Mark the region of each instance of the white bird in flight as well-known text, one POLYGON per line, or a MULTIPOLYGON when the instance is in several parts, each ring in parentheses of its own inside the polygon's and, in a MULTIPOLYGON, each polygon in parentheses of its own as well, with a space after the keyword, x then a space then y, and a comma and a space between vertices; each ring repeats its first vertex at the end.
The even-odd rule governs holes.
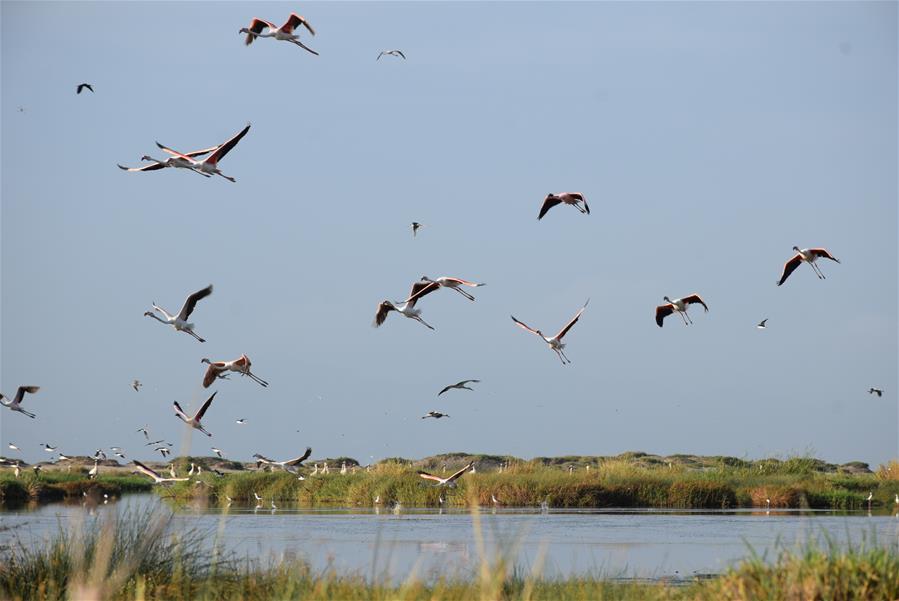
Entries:
POLYGON ((311 35, 315 36, 315 31, 308 22, 301 16, 295 13, 291 13, 287 21, 280 27, 276 27, 273 23, 257 18, 252 20, 249 28, 242 28, 238 32, 247 34, 245 41, 245 45, 250 45, 257 37, 272 38, 293 43, 313 54, 318 56, 318 53, 305 45, 299 40, 299 35, 294 33, 297 26, 301 25, 307 29, 311 35))
POLYGON ((272 460, 258 453, 252 456, 257 459, 257 467, 264 464, 264 465, 277 466, 283 470, 288 472, 295 473, 298 466, 310 456, 312 451, 311 447, 307 447, 303 455, 295 458, 281 461, 272 460))
POLYGON ((480 383, 480 380, 474 379, 470 380, 464 380, 445 387, 436 395, 439 396, 451 389, 462 389, 471 391, 475 390, 472 388, 465 385, 471 383, 480 383))
POLYGON ((777 283, 778 286, 782 285, 795 269, 797 269, 801 263, 805 262, 809 264, 819 279, 826 279, 823 273, 816 264, 817 258, 825 258, 840 263, 840 261, 833 256, 824 248, 814 248, 800 249, 797 245, 792 248, 797 253, 785 263, 781 277, 777 283))
MULTIPOLYGON (((158 473, 135 459, 131 462, 134 464, 138 471, 154 480, 154 484, 166 485, 175 482, 188 481, 189 477, 179 478, 173 477, 167 478, 163 477, 158 473)), ((171 473, 174 473, 173 468, 171 473)))
POLYGON ((8 408, 13 411, 19 412, 31 418, 35 418, 36 415, 21 408, 21 404, 26 393, 33 394, 40 390, 40 386, 19 386, 15 395, 11 400, 0 392, 0 404, 8 408))
POLYGON ((401 50, 396 49, 394 50, 387 50, 381 51, 376 59, 377 61, 383 56, 389 56, 400 57, 405 60, 406 58, 404 54, 401 50))
POLYGON ((545 198, 538 215, 538 220, 542 219, 549 210, 555 206, 561 203, 573 206, 583 214, 589 214, 590 212, 586 199, 582 193, 576 192, 564 192, 560 193, 549 193, 545 198), (583 208, 579 205, 583 202, 583 208))
POLYGON ((415 307, 420 292, 426 289, 435 290, 440 286, 434 283, 416 282, 412 287, 410 292, 409 299, 402 303, 394 303, 388 300, 382 301, 378 306, 374 322, 375 327, 381 326, 385 321, 390 311, 396 311, 408 318, 414 319, 430 329, 436 329, 426 322, 420 317, 421 311, 415 307))
POLYGON ((684 321, 685 325, 689 325, 693 323, 687 313, 688 308, 690 304, 701 304, 708 313, 708 307, 701 297, 697 294, 693 294, 686 297, 671 300, 667 295, 663 297, 667 304, 657 306, 655 319, 658 327, 663 327, 663 320, 669 315, 676 312, 680 315, 684 321))
POLYGON ((218 175, 232 182, 236 182, 235 178, 223 174, 218 168, 218 163, 249 131, 251 125, 247 123, 246 127, 222 144, 214 148, 210 155, 204 159, 198 160, 193 158, 198 153, 205 154, 205 151, 197 151, 193 153, 181 153, 158 142, 155 143, 160 149, 169 154, 176 160, 187 162, 194 171, 207 176, 218 175))
POLYGON ((435 486, 441 486, 456 487, 456 480, 463 475, 473 467, 474 462, 471 462, 464 467, 446 478, 442 478, 438 476, 433 475, 421 470, 417 471, 417 474, 424 479, 436 482, 435 486))
POLYGON ((242 354, 239 358, 229 361, 221 361, 213 362, 207 358, 201 359, 201 363, 205 363, 209 365, 204 376, 203 383, 203 387, 207 388, 213 384, 216 379, 224 377, 225 372, 229 371, 239 373, 250 378, 264 387, 268 387, 268 383, 251 372, 250 368, 252 364, 249 358, 246 354, 242 354))
POLYGON ((167 325, 171 325, 176 331, 183 331, 189 334, 195 338, 201 343, 206 341, 194 332, 194 324, 186 322, 196 307, 197 302, 211 295, 214 286, 210 285, 205 288, 189 295, 181 309, 177 315, 171 315, 162 308, 153 303, 153 307, 154 311, 161 313, 166 319, 159 318, 154 312, 148 311, 144 313, 144 316, 151 317, 167 325))
POLYGON ((574 317, 554 336, 548 338, 539 330, 533 329, 511 315, 512 320, 520 327, 542 338, 557 355, 560 359, 563 365, 571 362, 564 353, 564 349, 566 345, 561 340, 571 328, 576 324, 589 302, 589 297, 582 308, 578 310, 574 317))
POLYGON ((209 432, 205 430, 201 423, 201 420, 217 393, 217 390, 209 397, 193 417, 188 416, 182 409, 176 400, 172 403, 177 417, 193 428, 199 430, 208 436, 213 436, 209 432))

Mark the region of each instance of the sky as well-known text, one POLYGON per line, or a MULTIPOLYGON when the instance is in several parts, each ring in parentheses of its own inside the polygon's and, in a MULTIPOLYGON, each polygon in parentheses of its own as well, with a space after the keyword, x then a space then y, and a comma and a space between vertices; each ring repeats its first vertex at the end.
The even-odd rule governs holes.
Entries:
POLYGON ((37 419, 0 409, 0 452, 31 462, 47 458, 42 442, 73 456, 117 444, 131 458, 154 458, 137 428, 174 443, 177 452, 208 456, 211 445, 244 462, 255 452, 283 460, 311 445, 314 457, 351 456, 362 462, 457 451, 534 456, 626 452, 722 454, 755 459, 808 453, 835 462, 882 462, 899 456, 897 337, 897 4, 892 2, 716 3, 336 3, 6 2, 0 4, 2 67, 0 390, 11 396, 19 384, 42 386, 23 403, 37 419), (128 174, 115 165, 139 165, 142 154, 161 156, 155 140, 184 151, 218 145, 250 122, 253 127, 219 165, 236 183, 175 170, 128 174), (370 327, 379 301, 402 299, 420 276, 454 276, 485 283, 472 303, 446 289, 418 304, 434 332, 393 312, 381 328, 370 327), (301 38, 321 56, 269 38, 246 47, 237 31, 255 16, 281 24, 296 9, 318 33, 301 38), (215 288, 190 317, 206 344, 141 315, 155 302, 177 312, 187 294, 211 283, 215 288), (203 357, 226 361, 246 352, 268 389, 239 376, 202 390, 203 357), (564 367, 541 340, 514 326, 510 316, 555 333, 589 297, 589 307, 565 339, 571 364, 564 367), (842 262, 821 261, 824 281, 803 264, 781 288, 775 285, 793 246, 826 248, 842 262), (692 308, 689 328, 675 316, 656 327, 655 306, 696 292, 710 309, 692 308), (213 438, 189 430, 173 416, 172 401, 195 410, 214 389, 219 392, 203 421, 213 438), (583 191, 592 214, 561 205, 536 220, 546 193, 583 191), (446 384, 480 378, 474 390, 437 394, 446 384), (396 47, 408 57, 376 59, 379 51, 396 47), (449 413, 448 420, 420 419, 429 409, 449 413), (426 225, 414 239, 408 226, 413 220, 426 225), (83 81, 96 91, 74 94, 83 81))

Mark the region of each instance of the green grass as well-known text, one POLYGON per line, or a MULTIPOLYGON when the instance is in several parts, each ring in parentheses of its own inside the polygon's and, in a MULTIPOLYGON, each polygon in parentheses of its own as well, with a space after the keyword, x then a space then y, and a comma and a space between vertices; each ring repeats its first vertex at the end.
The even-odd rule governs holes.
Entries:
POLYGON ((146 477, 127 474, 119 475, 105 475, 101 472, 96 479, 92 480, 79 473, 69 473, 59 470, 42 470, 40 474, 34 474, 30 469, 22 470, 21 476, 17 479, 8 470, 0 474, 0 502, 7 504, 25 502, 29 500, 48 501, 57 501, 69 497, 81 497, 83 493, 116 496, 132 492, 149 492, 152 488, 152 482, 146 477))
POLYGON ((400 584, 367 581, 361 574, 338 574, 331 570, 316 572, 305 563, 293 561, 269 564, 238 560, 202 543, 211 533, 172 528, 171 514, 162 509, 115 516, 114 512, 69 531, 61 530, 54 539, 33 548, 14 542, 0 563, 0 598, 13 600, 102 599, 127 601, 208 599, 213 600, 423 600, 618 600, 627 601, 639 599, 713 601, 763 599, 772 601, 809 599, 886 601, 899 598, 899 554, 896 549, 867 542, 843 547, 828 541, 823 545, 812 542, 801 548, 781 547, 772 562, 753 553, 720 576, 687 583, 608 580, 599 575, 559 579, 541 577, 539 559, 530 572, 515 566, 514 543, 490 558, 485 554, 478 511, 471 514, 480 560, 470 577, 423 582, 412 573, 400 584))

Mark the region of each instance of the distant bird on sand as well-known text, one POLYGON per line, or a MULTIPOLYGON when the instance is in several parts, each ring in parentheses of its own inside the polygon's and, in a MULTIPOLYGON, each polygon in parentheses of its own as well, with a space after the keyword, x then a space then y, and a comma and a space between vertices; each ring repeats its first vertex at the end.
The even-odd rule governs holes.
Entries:
POLYGON ((562 339, 571 328, 576 324, 589 302, 588 298, 582 308, 578 310, 576 314, 555 336, 548 338, 539 330, 535 330, 513 316, 510 317, 517 325, 525 330, 541 337, 559 357, 563 365, 570 362, 563 350, 566 345, 562 343, 562 339))
POLYGON ((766 322, 768 321, 767 317, 766 319, 764 319, 758 324, 756 325, 757 329, 765 329, 766 327, 766 322))
POLYGON ((456 480, 473 467, 474 463, 470 462, 464 467, 446 478, 439 477, 420 470, 417 472, 420 477, 424 479, 436 482, 435 486, 443 486, 456 487, 456 480))
POLYGON ((200 160, 196 160, 192 157, 198 153, 203 154, 207 151, 197 151, 193 153, 181 153, 170 148, 156 141, 156 145, 165 152, 171 155, 176 159, 187 162, 193 170, 207 176, 218 175, 232 182, 236 182, 235 178, 223 174, 218 168, 218 162, 226 156, 248 132, 251 126, 249 122, 242 130, 220 145, 214 148, 210 155, 204 159, 200 160))
POLYGON ((442 413, 438 411, 431 410, 425 415, 420 418, 425 419, 430 417, 432 418, 439 419, 445 417, 450 417, 450 415, 442 413))
POLYGON ((33 394, 40 390, 40 386, 19 386, 15 395, 11 400, 0 392, 0 405, 7 407, 13 411, 22 413, 31 418, 35 418, 36 415, 21 408, 21 404, 26 393, 33 394))
POLYGON ((379 60, 383 56, 389 56, 400 57, 405 60, 406 58, 402 51, 398 50, 386 50, 380 52, 376 60, 379 60))
POLYGON ((687 310, 690 304, 701 304, 708 313, 708 308, 706 304, 698 294, 693 294, 686 297, 674 299, 673 300, 666 296, 663 297, 667 304, 661 305, 656 308, 656 315, 655 319, 658 326, 663 328, 663 320, 669 315, 675 312, 682 316, 685 326, 693 323, 687 314, 687 310))
POLYGON ((590 210, 585 197, 580 192, 563 192, 561 193, 549 193, 545 198, 538 215, 538 220, 542 219, 549 210, 558 204, 562 203, 573 206, 583 214, 589 214, 590 210), (583 207, 579 206, 583 202, 583 207))
POLYGON ((173 477, 167 478, 163 477, 158 473, 135 459, 131 462, 134 464, 138 471, 154 480, 154 484, 158 484, 163 485, 173 483, 173 482, 188 481, 190 477, 178 478, 173 477))
POLYGON ((194 324, 186 322, 194 310, 198 302, 212 294, 213 286, 210 285, 205 288, 189 295, 181 309, 177 315, 171 315, 162 308, 157 305, 154 300, 153 307, 154 311, 162 314, 166 319, 159 318, 154 312, 148 311, 144 313, 144 316, 151 317, 164 324, 170 325, 177 331, 183 331, 189 334, 195 338, 201 343, 206 341, 194 332, 194 324))
POLYGON ((833 256, 824 248, 814 248, 800 249, 797 245, 792 248, 797 253, 785 263, 781 277, 777 284, 778 286, 782 285, 791 274, 801 263, 805 262, 809 264, 819 279, 826 279, 823 273, 816 264, 818 258, 825 258, 840 263, 840 261, 833 256))
POLYGON ((139 391, 140 387, 142 387, 142 383, 139 380, 135 379, 132 383, 132 387, 135 391, 139 391))
POLYGON ((868 390, 869 395, 870 394, 876 394, 876 396, 881 397, 882 397, 883 391, 884 390, 872 387, 868 390))
POLYGON ((471 383, 479 383, 481 380, 474 379, 472 380, 464 380, 451 385, 445 387, 436 395, 439 396, 451 389, 461 389, 473 391, 474 389, 465 385, 471 383))
POLYGON ((193 428, 201 431, 208 436, 213 436, 204 429, 201 423, 201 420, 217 393, 217 390, 209 397, 193 417, 191 417, 184 413, 184 412, 176 400, 172 403, 177 417, 193 428))
POLYGON ((424 224, 417 222, 412 222, 411 227, 413 235, 413 237, 416 237, 417 233, 417 232, 420 228, 424 227, 424 224))
POLYGON ((94 91, 90 83, 80 83, 76 88, 76 94, 81 94, 81 92, 85 89, 89 90, 93 93, 95 92, 94 91))
POLYGON ((201 359, 201 363, 205 363, 209 365, 206 371, 203 381, 203 387, 207 388, 212 385, 217 378, 221 378, 226 371, 236 372, 249 377, 264 387, 268 386, 268 383, 255 375, 250 371, 251 361, 247 355, 243 354, 239 358, 229 361, 223 361, 213 362, 206 358, 201 359))
POLYGON ((252 456, 257 459, 257 467, 262 465, 277 466, 284 470, 292 473, 296 473, 296 468, 311 455, 312 449, 308 446, 303 455, 289 460, 277 461, 272 460, 257 453, 252 456))
POLYGON ((280 27, 276 27, 273 23, 257 18, 252 20, 249 28, 243 28, 238 32, 247 34, 245 41, 245 45, 250 45, 258 37, 266 37, 293 43, 315 55, 319 54, 299 41, 299 35, 294 33, 297 26, 301 25, 307 29, 311 35, 315 36, 315 32, 309 23, 301 16, 295 13, 291 13, 287 21, 280 27))

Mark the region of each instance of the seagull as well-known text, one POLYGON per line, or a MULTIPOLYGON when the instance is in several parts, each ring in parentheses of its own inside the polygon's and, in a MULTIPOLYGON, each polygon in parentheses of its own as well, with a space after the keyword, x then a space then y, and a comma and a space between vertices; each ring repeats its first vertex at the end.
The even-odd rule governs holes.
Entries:
POLYGON ((220 449, 213 447, 211 447, 211 449, 219 458, 223 458, 223 453, 220 449))
POLYGON ((154 451, 160 452, 163 458, 165 458, 170 454, 170 450, 169 448, 164 446, 162 446, 154 448, 154 451))
POLYGON ((221 377, 224 372, 229 371, 236 372, 249 377, 254 381, 267 388, 268 383, 250 372, 251 362, 247 355, 243 354, 236 360, 212 362, 207 358, 201 359, 201 363, 205 363, 209 365, 206 371, 203 381, 203 387, 207 388, 213 384, 216 379, 221 377))
POLYGON ((58 447, 53 447, 46 443, 40 443, 42 444, 45 451, 49 453, 52 453, 56 451, 58 447))
POLYGON ((277 466, 283 470, 288 472, 295 473, 298 466, 310 456, 312 451, 311 447, 307 447, 307 448, 303 455, 289 460, 277 461, 272 460, 257 453, 252 456, 257 459, 257 467, 262 465, 277 466))
POLYGON ((418 298, 440 287, 435 283, 416 282, 412 287, 408 299, 402 303, 393 303, 388 300, 382 301, 378 306, 373 326, 378 327, 382 325, 386 319, 390 311, 396 311, 408 318, 414 319, 430 329, 435 329, 420 317, 421 311, 414 308, 418 298))
POLYGON ((144 435, 146 440, 149 440, 148 429, 147 425, 136 430, 136 432, 143 432, 144 435))
POLYGON ((869 388, 868 393, 871 394, 875 394, 879 397, 882 397, 883 391, 882 389, 875 388, 871 387, 873 388, 869 388))
POLYGON ((758 329, 765 329, 766 327, 766 323, 768 320, 769 319, 765 318, 755 327, 758 329))
POLYGON ((473 391, 474 389, 464 385, 470 383, 479 383, 481 380, 474 379, 472 380, 464 380, 459 382, 455 384, 449 385, 443 388, 436 396, 439 396, 451 389, 463 389, 473 391))
POLYGON ((9 443, 8 444, 8 448, 12 449, 10 450, 20 451, 20 448, 15 445, 15 444, 11 442, 9 443))
POLYGON ((236 420, 236 422, 239 425, 243 425, 247 423, 247 420, 244 418, 243 418, 236 420))
POLYGON ((417 222, 412 222, 410 227, 411 227, 414 239, 416 236, 417 232, 420 228, 425 227, 425 224, 424 224, 417 222))
POLYGON ((80 83, 76 88, 76 94, 81 94, 81 92, 85 89, 87 89, 94 93, 94 91, 90 83, 80 83))
POLYGON ((162 477, 160 474, 138 461, 134 459, 132 462, 139 472, 153 479, 155 484, 159 484, 164 485, 174 483, 172 482, 188 481, 189 477, 179 478, 172 477, 168 478, 162 477))
POLYGON ((455 481, 472 468, 475 462, 470 462, 464 467, 448 477, 444 478, 439 477, 420 470, 416 473, 422 478, 428 480, 434 481, 437 483, 433 486, 444 486, 454 487, 456 486, 455 481))
MULTIPOLYGON (((439 287, 452 289, 461 294, 470 301, 476 300, 471 294, 460 288, 460 286, 477 287, 484 286, 484 283, 476 283, 453 277, 440 277, 435 280, 430 279, 428 276, 422 276, 420 281, 430 283, 437 283, 439 287)), ((430 288, 420 291, 419 298, 433 291, 435 289, 430 288)))
POLYGON ((575 315, 555 336, 548 338, 539 330, 533 329, 511 315, 512 320, 520 327, 528 331, 541 337, 559 357, 563 365, 570 362, 563 350, 566 345, 562 343, 562 339, 565 335, 577 322, 589 303, 589 297, 584 305, 575 315))
POLYGON ((793 250, 797 253, 785 263, 781 277, 777 284, 778 286, 782 285, 795 269, 803 262, 808 263, 815 272, 819 279, 826 279, 820 269, 815 263, 817 259, 822 257, 840 263, 840 261, 834 257, 824 248, 813 248, 801 249, 797 246, 793 246, 793 250))
POLYGON ((435 411, 431 410, 433 411, 430 411, 425 415, 421 417, 421 419, 425 419, 431 417, 437 419, 439 419, 445 417, 450 417, 450 415, 435 411))
POLYGON ((686 297, 673 300, 666 296, 663 297, 667 304, 656 307, 656 315, 655 319, 658 326, 663 327, 663 319, 672 313, 678 313, 684 321, 686 326, 693 323, 687 314, 687 309, 690 304, 701 304, 708 313, 708 307, 699 295, 695 293, 686 297))
POLYGON ((9 408, 10 410, 22 413, 30 418, 34 418, 37 416, 21 408, 21 404, 26 393, 33 394, 40 390, 40 386, 19 386, 13 399, 9 399, 0 392, 0 404, 9 408))
POLYGON ((185 414, 177 401, 172 402, 177 417, 193 428, 197 429, 211 437, 212 435, 203 428, 200 421, 217 393, 217 391, 210 396, 192 418, 185 414))
POLYGON ((538 216, 538 220, 542 219, 551 208, 561 203, 571 205, 584 214, 589 214, 590 210, 585 197, 580 192, 563 192, 561 193, 550 193, 546 196, 542 205, 538 216), (583 202, 583 208, 579 205, 583 202))
POLYGON ((131 385, 132 387, 136 392, 139 391, 140 387, 142 387, 142 383, 138 380, 134 379, 131 385))
POLYGON ((165 319, 158 317, 154 312, 148 311, 144 313, 144 316, 151 317, 162 323, 173 326, 176 331, 183 331, 189 334, 195 338, 200 342, 205 342, 205 340, 197 335, 193 330, 195 325, 186 321, 192 313, 198 301, 208 297, 212 292, 214 286, 210 285, 205 288, 194 293, 188 296, 178 315, 171 315, 153 302, 153 310, 162 313, 165 319))
POLYGON ((380 52, 376 60, 379 60, 383 55, 391 56, 400 57, 405 60, 406 58, 402 51, 398 50, 386 50, 380 52))
POLYGON ((307 29, 311 35, 315 36, 315 31, 308 22, 301 16, 295 13, 291 13, 287 21, 280 27, 276 27, 273 23, 257 18, 253 19, 249 28, 241 28, 238 33, 246 33, 245 45, 250 45, 256 37, 267 37, 290 42, 295 44, 315 55, 319 54, 299 41, 299 35, 293 33, 297 26, 301 25, 307 29))

